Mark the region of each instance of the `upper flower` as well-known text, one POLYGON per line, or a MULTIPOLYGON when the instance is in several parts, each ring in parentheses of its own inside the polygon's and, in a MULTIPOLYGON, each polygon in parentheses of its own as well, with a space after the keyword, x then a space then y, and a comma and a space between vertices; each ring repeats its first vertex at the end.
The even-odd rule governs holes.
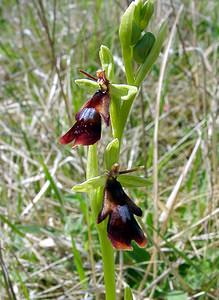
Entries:
POLYGON ((142 230, 135 219, 134 214, 138 216, 142 216, 142 211, 128 196, 124 191, 120 183, 112 175, 107 178, 106 184, 104 190, 104 198, 102 208, 99 214, 97 219, 97 223, 102 222, 109 214, 109 218, 107 228, 108 236, 111 241, 113 246, 117 249, 124 250, 132 250, 131 241, 133 240, 141 247, 145 246, 147 242, 146 238, 142 230))
POLYGON ((82 73, 89 77, 98 82, 100 86, 100 90, 95 93, 92 98, 87 101, 75 116, 76 122, 60 139, 60 144, 67 144, 73 142, 73 147, 74 147, 80 144, 83 145, 91 145, 95 143, 100 139, 101 135, 101 115, 104 120, 107 126, 109 126, 110 117, 109 112, 109 107, 110 99, 108 85, 109 87, 109 81, 106 79, 105 72, 100 69, 97 73, 97 78, 95 78, 86 72, 82 71, 82 73))
POLYGON ((99 113, 93 108, 83 108, 76 116, 76 121, 77 121, 69 131, 60 138, 60 143, 62 144, 66 144, 70 143, 74 140, 73 147, 73 148, 79 144, 84 145, 91 145, 95 143, 100 139, 101 135, 101 118, 99 113))
POLYGON ((95 108, 95 109, 103 118, 107 126, 109 126, 109 122, 110 118, 109 113, 109 107, 110 99, 109 94, 108 92, 104 92, 100 90, 99 89, 92 97, 92 98, 87 101, 76 115, 76 119, 77 119, 77 115, 80 115, 81 111, 85 108, 95 108))

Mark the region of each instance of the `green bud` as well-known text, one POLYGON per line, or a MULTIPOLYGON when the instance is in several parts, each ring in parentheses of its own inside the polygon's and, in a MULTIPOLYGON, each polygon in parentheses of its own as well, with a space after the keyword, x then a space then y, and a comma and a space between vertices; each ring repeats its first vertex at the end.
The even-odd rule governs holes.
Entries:
POLYGON ((108 144, 106 148, 104 157, 105 161, 106 169, 110 171, 113 165, 114 164, 118 162, 119 150, 119 140, 116 138, 108 144))
POLYGON ((155 36, 150 32, 148 32, 144 34, 144 35, 137 43, 134 47, 133 50, 133 56, 136 62, 140 64, 143 63, 150 52, 155 42, 155 36))
POLYGON ((142 30, 140 28, 135 21, 136 20, 133 20, 132 25, 132 31, 130 45, 135 45, 139 39, 141 35, 142 30))
POLYGON ((141 30, 147 29, 145 28, 147 27, 150 20, 152 16, 154 11, 154 7, 153 0, 148 0, 143 6, 140 13, 140 21, 139 26, 141 30))
POLYGON ((99 53, 100 60, 102 65, 102 69, 105 70, 107 79, 110 79, 108 80, 112 81, 114 77, 114 63, 113 56, 109 48, 103 45, 101 45, 99 53))
POLYGON ((135 1, 134 19, 135 21, 139 26, 141 19, 141 13, 143 5, 143 1, 142 0, 139 0, 135 1))
POLYGON ((123 48, 125 47, 129 47, 131 43, 132 32, 133 16, 134 16, 135 4, 133 1, 126 10, 121 19, 121 21, 119 31, 119 35, 121 44, 123 48))
POLYGON ((148 73, 159 55, 165 39, 167 32, 167 24, 165 23, 164 22, 161 26, 159 31, 157 35, 156 36, 156 40, 150 52, 146 58, 144 62, 139 68, 136 75, 135 81, 135 85, 137 86, 141 84, 145 77, 148 73))

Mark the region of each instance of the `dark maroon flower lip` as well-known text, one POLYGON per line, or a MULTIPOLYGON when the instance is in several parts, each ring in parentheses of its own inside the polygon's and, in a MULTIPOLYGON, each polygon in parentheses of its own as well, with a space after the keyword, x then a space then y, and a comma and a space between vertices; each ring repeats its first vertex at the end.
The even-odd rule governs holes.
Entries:
POLYGON ((77 119, 77 115, 79 115, 82 109, 83 110, 85 108, 95 108, 96 111, 101 115, 105 122, 108 127, 110 118, 109 111, 110 97, 108 92, 103 92, 100 90, 99 89, 92 97, 92 98, 87 101, 81 109, 76 115, 76 119, 77 119))
POLYGON ((73 126, 73 127, 68 130, 69 131, 62 136, 61 136, 60 140, 59 140, 61 144, 68 144, 72 142, 73 142, 73 148, 77 146, 78 145, 91 145, 95 143, 100 139, 101 135, 101 118, 99 113, 93 108, 83 108, 76 116, 76 122, 73 126))
POLYGON ((133 240, 141 247, 145 247, 147 241, 145 236, 142 230, 135 219, 133 215, 142 216, 142 211, 128 196, 124 191, 120 183, 116 179, 115 177, 108 177, 106 183, 104 191, 104 198, 102 208, 98 216, 97 221, 98 225, 101 222, 109 215, 108 223, 107 228, 108 237, 111 241, 114 248, 121 250, 132 250, 131 241, 133 240))
POLYGON ((73 127, 68 130, 59 140, 61 144, 67 144, 73 142, 73 148, 79 145, 91 145, 95 143, 100 139, 101 135, 101 116, 105 122, 108 127, 110 122, 109 106, 110 102, 109 87, 109 82, 106 78, 105 71, 99 70, 97 73, 97 78, 96 78, 82 70, 81 72, 93 80, 98 82, 100 86, 100 90, 98 91, 86 102, 75 116, 76 122, 73 127))

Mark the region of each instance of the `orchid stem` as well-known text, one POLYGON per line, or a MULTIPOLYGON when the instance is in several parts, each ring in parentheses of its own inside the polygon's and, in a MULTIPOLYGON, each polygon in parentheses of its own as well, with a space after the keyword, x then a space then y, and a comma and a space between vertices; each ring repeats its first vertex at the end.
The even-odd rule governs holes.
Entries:
MULTIPOLYGON (((97 229, 100 242, 103 263, 104 279, 106 296, 106 300, 116 300, 115 272, 114 251, 110 242, 107 236, 106 221, 101 224, 97 225, 97 229)), ((91 145, 93 146, 89 146, 87 162, 87 179, 98 176, 98 163, 97 150, 96 145, 91 145)), ((94 221, 95 222, 100 209, 103 195, 103 190, 99 188, 97 191, 89 193, 89 196, 91 200, 91 208, 94 221)))

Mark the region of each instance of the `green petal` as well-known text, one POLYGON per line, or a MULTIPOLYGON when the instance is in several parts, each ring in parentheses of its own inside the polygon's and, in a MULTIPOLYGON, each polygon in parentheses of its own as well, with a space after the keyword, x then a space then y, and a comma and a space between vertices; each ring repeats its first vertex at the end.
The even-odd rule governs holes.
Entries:
POLYGON ((75 192, 90 192, 90 191, 95 189, 95 190, 100 187, 103 187, 105 184, 106 179, 105 175, 101 175, 103 176, 99 176, 91 178, 87 180, 80 184, 75 185, 72 189, 75 192))
POLYGON ((111 87, 111 92, 114 98, 120 98, 122 100, 129 100, 134 98, 137 93, 138 90, 136 86, 127 85, 123 84, 112 84, 111 87))
POLYGON ((76 82, 75 83, 81 88, 85 88, 88 93, 92 93, 96 92, 100 88, 99 84, 95 81, 87 79, 78 79, 74 81, 76 82))

